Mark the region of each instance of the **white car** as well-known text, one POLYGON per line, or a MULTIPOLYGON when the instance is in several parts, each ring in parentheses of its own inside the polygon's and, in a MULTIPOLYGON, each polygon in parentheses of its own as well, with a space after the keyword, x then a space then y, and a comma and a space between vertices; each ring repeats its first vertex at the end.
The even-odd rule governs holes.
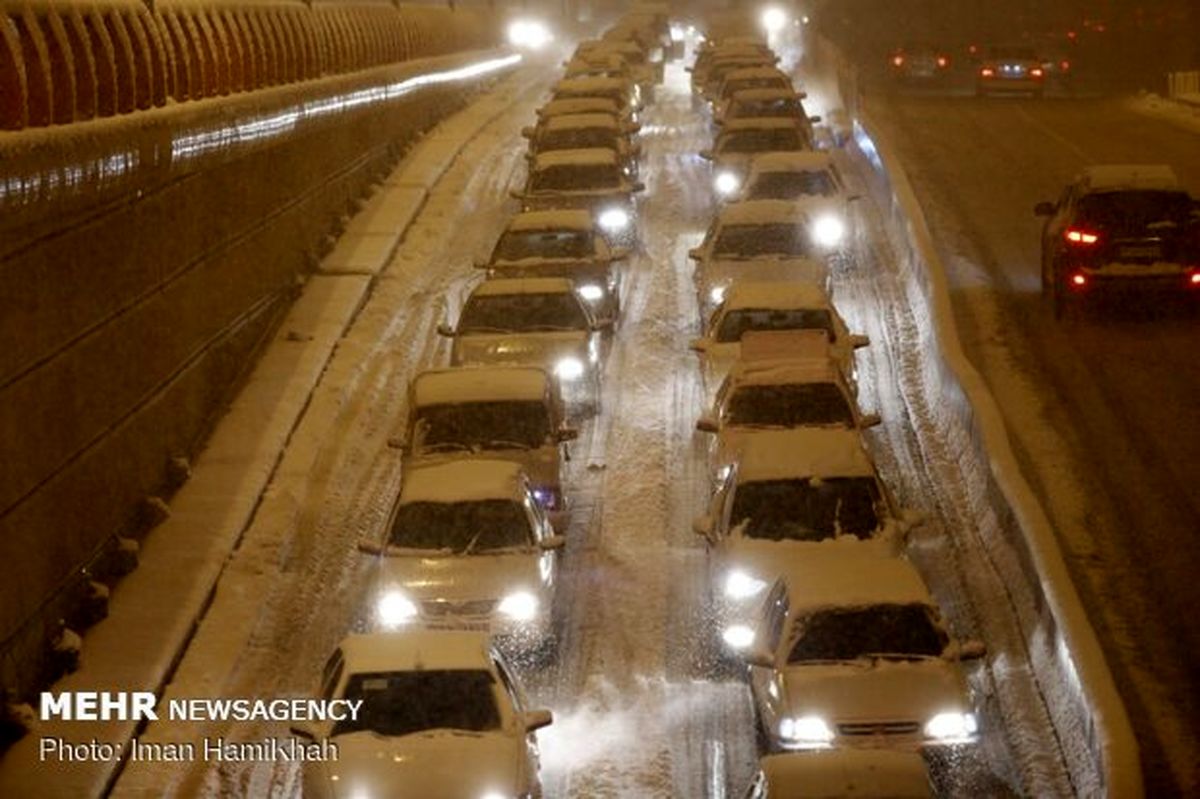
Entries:
POLYGON ((934 793, 926 765, 920 754, 915 752, 847 748, 778 753, 763 756, 757 772, 743 799, 932 799, 934 793))
POLYGON ((439 334, 452 338, 451 366, 508 364, 540 366, 559 379, 564 397, 570 402, 598 401, 605 331, 611 330, 611 322, 597 322, 588 306, 579 296, 572 281, 565 278, 487 279, 473 290, 462 308, 456 327, 439 326, 439 334))
POLYGON ((623 168, 630 176, 636 176, 638 167, 637 159, 640 155, 640 146, 632 143, 625 127, 614 115, 601 113, 559 115, 546 120, 541 126, 524 128, 521 133, 528 138, 530 151, 526 158, 532 161, 537 154, 556 151, 601 148, 610 149, 617 153, 623 168))
MULTIPOLYGON (((913 514, 899 510, 886 485, 882 482, 857 431, 839 429, 796 429, 756 433, 743 437, 735 461, 720 471, 707 514, 696 519, 692 527, 708 544, 710 573, 717 609, 734 618, 746 612, 778 576, 782 558, 816 556, 824 552, 867 553, 877 557, 890 557, 900 548, 914 521, 913 514)), ((738 649, 739 640, 726 638, 726 643, 738 649)))
POLYGON ((629 246, 636 241, 637 231, 634 195, 644 190, 644 184, 636 180, 619 154, 607 147, 545 152, 536 155, 530 165, 528 178, 524 189, 512 193, 522 204, 522 210, 585 209, 591 212, 604 234, 615 244, 629 246))
POLYGON ((363 541, 361 551, 378 556, 378 570, 371 593, 375 629, 393 630, 408 626, 478 630, 492 633, 519 652, 546 650, 554 640, 552 605, 558 577, 558 553, 566 539, 555 534, 519 464, 495 460, 463 460, 411 469, 405 476, 388 519, 383 542, 363 541))
POLYGON ((581 77, 563 79, 556 82, 552 88, 552 99, 561 100, 588 97, 600 97, 614 100, 623 111, 635 112, 641 109, 642 105, 639 88, 632 79, 605 77, 581 77))
POLYGON ((617 117, 624 125, 628 133, 637 133, 640 129, 636 113, 615 100, 605 97, 584 96, 563 99, 551 100, 536 110, 539 124, 561 115, 588 113, 606 113, 617 117))
POLYGON ((724 105, 736 92, 751 89, 793 90, 793 85, 789 76, 776 66, 751 66, 729 71, 724 76, 711 99, 715 110, 724 105))
POLYGON ((773 282, 736 280, 724 291, 722 301, 709 318, 703 336, 692 341, 690 346, 700 357, 703 380, 707 391, 712 392, 718 387, 733 364, 741 355, 743 337, 746 333, 772 331, 820 331, 824 333, 831 353, 848 379, 853 383, 856 375, 854 351, 869 344, 868 336, 852 334, 822 287, 804 282, 773 282))
POLYGON ((762 154, 751 159, 745 182, 735 188, 729 198, 739 200, 775 200, 803 202, 813 216, 814 234, 825 247, 845 249, 853 239, 851 204, 860 199, 860 195, 850 193, 830 153, 822 151, 762 154))
POLYGON ((580 297, 589 305, 597 319, 614 320, 619 316, 622 273, 619 262, 628 257, 629 249, 610 246, 589 212, 584 210, 525 211, 512 218, 497 242, 488 261, 476 265, 486 270, 489 279, 506 278, 562 277, 572 280, 580 297))
POLYGON ((768 592, 755 622, 744 638, 750 685, 761 738, 769 751, 858 747, 880 747, 915 750, 931 747, 966 747, 977 743, 979 730, 972 697, 960 661, 984 655, 981 642, 956 643, 947 632, 925 584, 908 560, 837 552, 824 555, 809 553, 790 559, 768 592))
POLYGON ((793 119, 777 117, 730 119, 720 130, 711 149, 701 151, 699 155, 703 159, 712 162, 712 183, 715 194, 718 198, 731 194, 745 179, 752 158, 765 153, 778 152, 801 152, 813 150, 812 143, 805 129, 793 119))
POLYGON ((455 460, 482 458, 513 461, 521 466, 531 483, 532 493, 557 530, 565 531, 569 508, 562 482, 563 463, 567 456, 564 445, 577 437, 578 431, 567 425, 557 382, 539 367, 498 366, 494 367, 456 367, 422 371, 410 383, 406 439, 404 443, 405 469, 455 460))
POLYGON ((328 740, 337 746, 337 759, 304 764, 303 795, 308 799, 485 799, 489 797, 541 797, 539 756, 536 731, 553 723, 550 710, 529 710, 521 689, 502 655, 490 645, 486 634, 456 631, 408 631, 401 633, 354 634, 343 640, 325 664, 319 689, 320 698, 362 702, 353 718, 292 727, 293 735, 312 741, 328 740))
POLYGON ((730 204, 719 211, 698 248, 689 251, 689 257, 697 262, 694 275, 702 324, 707 321, 734 281, 803 282, 823 288, 828 293, 831 285, 825 250, 813 241, 809 216, 802 205, 782 201, 760 200, 730 204))

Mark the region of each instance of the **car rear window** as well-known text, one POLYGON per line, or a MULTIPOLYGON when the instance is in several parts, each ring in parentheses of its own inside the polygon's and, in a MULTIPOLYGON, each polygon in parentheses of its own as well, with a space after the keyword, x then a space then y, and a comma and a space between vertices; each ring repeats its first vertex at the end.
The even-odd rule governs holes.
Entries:
POLYGON ((1192 216, 1192 201, 1187 193, 1176 191, 1150 190, 1101 192, 1083 196, 1079 201, 1077 218, 1080 223, 1113 232, 1140 232, 1149 226, 1160 226, 1167 229, 1188 224, 1192 216))

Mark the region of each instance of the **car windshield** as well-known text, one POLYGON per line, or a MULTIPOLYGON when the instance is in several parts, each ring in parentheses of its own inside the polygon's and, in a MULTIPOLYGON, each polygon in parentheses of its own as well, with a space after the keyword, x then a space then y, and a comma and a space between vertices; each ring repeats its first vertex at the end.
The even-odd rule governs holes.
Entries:
POLYGON ((716 340, 720 343, 729 343, 738 342, 746 332, 804 330, 822 330, 826 332, 831 343, 836 339, 832 317, 829 311, 824 309, 736 309, 726 313, 720 321, 716 333, 716 340))
POLYGON ((362 700, 359 712, 335 723, 331 736, 368 731, 384 736, 397 737, 434 730, 450 730, 485 732, 501 729, 501 715, 495 699, 494 680, 487 670, 422 670, 406 672, 384 672, 352 674, 348 679, 343 698, 351 701, 362 700))
POLYGON ((834 383, 799 383, 778 385, 747 385, 736 388, 726 402, 722 415, 724 424, 733 426, 790 428, 806 426, 854 426, 854 416, 846 397, 834 383))
POLYGON ((1077 219, 1081 225, 1094 227, 1113 236, 1144 234, 1150 226, 1166 228, 1188 225, 1192 218, 1192 203, 1188 194, 1180 191, 1150 190, 1100 192, 1083 196, 1079 202, 1077 219))
POLYGON ((562 164, 539 169, 531 176, 531 191, 566 191, 613 190, 621 188, 621 172, 615 163, 585 164, 562 164))
POLYGON ((482 449, 538 448, 545 444, 550 435, 551 423, 548 409, 543 403, 536 401, 497 401, 444 404, 425 406, 418 409, 415 446, 419 449, 437 449, 457 446, 471 450, 482 449))
POLYGON ((398 548, 448 551, 454 554, 468 554, 533 546, 533 536, 529 517, 522 504, 507 498, 454 502, 431 502, 425 501, 407 502, 399 507, 388 541, 389 545, 398 548))
POLYGON ((798 117, 800 113, 800 107, 796 100, 782 98, 769 100, 753 100, 735 101, 730 115, 734 118, 761 118, 784 117, 798 117))
POLYGON ((589 324, 586 314, 574 293, 552 293, 493 294, 472 296, 465 305, 459 324, 459 333, 575 331, 588 330, 589 324))
POLYGON ((804 226, 793 223, 776 223, 772 224, 734 224, 722 226, 713 247, 714 255, 721 257, 754 257, 775 255, 793 257, 804 257, 810 253, 810 241, 804 226))
POLYGON ((879 526, 876 507, 879 500, 879 491, 874 479, 870 477, 770 480, 743 483, 736 488, 731 517, 731 526, 744 525, 741 534, 748 538, 778 541, 817 541, 840 535, 852 535, 861 539, 868 538, 879 526))
POLYGON ((506 231, 497 243, 492 256, 493 261, 513 261, 531 258, 565 258, 576 259, 589 258, 595 255, 592 231, 580 230, 540 230, 538 231, 506 231))
POLYGON ((814 170, 795 172, 765 172, 758 175, 752 182, 748 190, 747 199, 761 199, 794 200, 810 196, 830 197, 838 193, 838 187, 831 174, 824 170, 814 170))
POLYGON ((929 609, 923 604, 889 604, 860 608, 831 609, 812 614, 797 623, 798 638, 793 645, 787 663, 794 664, 816 661, 845 661, 867 656, 886 656, 908 659, 940 656, 948 643, 948 637, 933 621, 929 609))
POLYGON ((716 147, 717 153, 746 153, 780 151, 797 151, 805 149, 805 143, 796 127, 785 127, 783 128, 765 128, 733 131, 722 136, 716 147))
POLYGON ((619 146, 619 137, 614 129, 600 127, 578 128, 548 131, 537 140, 537 151, 544 151, 572 149, 603 148, 617 150, 619 146))

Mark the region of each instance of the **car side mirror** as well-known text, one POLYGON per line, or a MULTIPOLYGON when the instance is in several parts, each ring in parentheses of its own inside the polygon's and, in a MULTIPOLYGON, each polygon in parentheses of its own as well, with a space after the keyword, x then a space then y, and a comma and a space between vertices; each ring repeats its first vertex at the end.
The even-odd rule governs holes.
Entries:
POLYGON ((868 428, 877 426, 881 424, 881 418, 879 414, 875 413, 871 413, 869 414, 865 414, 860 417, 860 423, 863 428, 868 428))
POLYGON ((1044 201, 1036 204, 1034 208, 1034 214, 1037 216, 1052 216, 1055 212, 1055 206, 1052 202, 1044 201))
POLYGON ((527 732, 532 732, 550 726, 553 722, 553 717, 550 710, 536 710, 525 713, 525 727, 527 732))
POLYGON ((870 345, 870 339, 868 335, 860 334, 852 334, 849 338, 849 343, 853 349, 859 349, 870 345))
POLYGON ((694 260, 701 260, 703 256, 703 251, 699 248, 694 248, 689 250, 687 254, 689 259, 694 260))
POLYGON ((541 541, 538 546, 544 551, 552 551, 562 549, 566 544, 566 537, 558 534, 549 536, 541 541))
POLYGON ((358 551, 364 554, 380 556, 386 551, 386 546, 380 542, 367 540, 360 540, 357 545, 358 551))
POLYGON ((711 541, 713 534, 713 519, 711 515, 703 515, 695 518, 692 523, 693 532, 711 541))
POLYGON ((806 99, 808 97, 807 92, 801 91, 800 91, 796 93, 796 95, 800 100, 806 99))
POLYGON ((701 416, 697 421, 695 426, 697 431, 708 433, 718 433, 720 428, 717 419, 710 415, 706 414, 701 416))
POLYGON ((563 426, 558 429, 555 435, 557 442, 562 443, 577 440, 579 433, 578 429, 571 427, 563 426))
POLYGON ((816 124, 822 122, 822 117, 819 115, 812 115, 808 117, 809 123, 816 124))
POLYGON ((645 191, 646 187, 645 183, 641 181, 637 181, 632 184, 631 191, 635 193, 639 193, 645 191))
POLYGON ((701 337, 699 338, 692 339, 688 347, 693 351, 699 353, 706 353, 709 347, 709 339, 701 337))
POLYGON ((774 668, 774 659, 771 654, 763 650, 760 646, 754 645, 744 651, 743 658, 747 664, 764 668, 774 668))
POLYGON ((316 732, 309 725, 298 723, 290 726, 288 731, 294 736, 311 742, 315 742, 317 738, 316 732))
POLYGON ((626 126, 627 131, 633 134, 639 133, 642 129, 642 125, 639 123, 631 123, 626 126))
POLYGON ((455 329, 447 323, 443 322, 438 325, 437 330, 438 334, 444 337, 454 337, 456 333, 455 329))
POLYGON ((697 154, 701 159, 709 161, 713 160, 713 154, 711 150, 706 149, 701 151, 697 154))
POLYGON ((910 508, 905 508, 900 511, 899 516, 899 525, 903 534, 907 536, 915 530, 925 524, 927 520, 926 514, 921 511, 910 508))
POLYGON ((959 643, 957 647, 957 659, 961 661, 977 660, 986 656, 987 650, 986 646, 982 641, 973 639, 965 641, 959 643))

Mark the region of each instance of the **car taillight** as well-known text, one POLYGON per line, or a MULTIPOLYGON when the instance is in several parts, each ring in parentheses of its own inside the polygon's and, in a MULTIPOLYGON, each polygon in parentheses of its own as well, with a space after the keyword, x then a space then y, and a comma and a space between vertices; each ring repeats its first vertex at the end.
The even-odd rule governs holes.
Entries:
POLYGON ((1070 228, 1064 234, 1064 238, 1070 243, 1083 246, 1089 246, 1097 243, 1099 239, 1098 234, 1080 229, 1074 228, 1070 228))
POLYGON ((1192 272, 1189 277, 1188 283, 1191 287, 1196 288, 1200 288, 1200 271, 1196 272, 1192 272))
POLYGON ((1035 67, 1030 70, 1030 75, 1033 77, 1037 77, 1039 78, 1043 76, 1043 69, 1039 67, 1035 67))
POLYGON ((994 69, 990 67, 983 67, 980 71, 980 75, 985 78, 990 77, 994 77, 995 73, 994 69))
POLYGON ((949 61, 947 57, 943 56, 938 56, 936 61, 938 68, 944 68, 948 66, 949 61))
POLYGON ((892 62, 894 66, 899 67, 903 65, 904 61, 903 56, 897 55, 892 58, 892 62))
POLYGON ((1072 287, 1077 288, 1082 288, 1087 285, 1088 279, 1084 273, 1080 272, 1076 272, 1069 277, 1069 282, 1072 287))
POLYGON ((1067 60, 1062 60, 1059 64, 1060 70, 1064 72, 1069 71, 1070 67, 1070 62, 1067 60))

